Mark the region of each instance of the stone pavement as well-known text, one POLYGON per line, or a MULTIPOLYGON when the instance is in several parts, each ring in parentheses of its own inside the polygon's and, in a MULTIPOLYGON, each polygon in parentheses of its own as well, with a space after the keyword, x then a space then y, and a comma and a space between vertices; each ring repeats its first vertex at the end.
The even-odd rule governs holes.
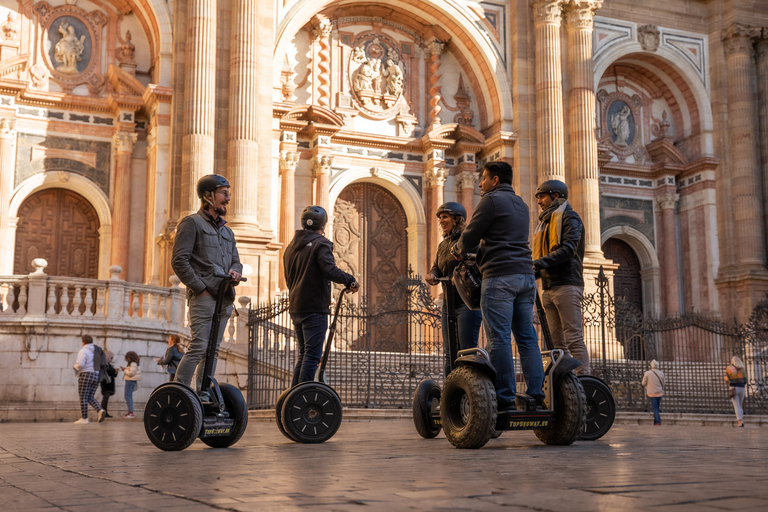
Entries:
POLYGON ((213 450, 197 441, 185 452, 167 453, 157 450, 146 438, 141 421, 110 421, 82 426, 65 423, 0 423, 0 508, 9 511, 54 510, 79 511, 161 510, 166 511, 228 510, 393 511, 407 510, 558 511, 634 510, 666 512, 689 511, 768 510, 768 451, 764 429, 728 427, 617 425, 599 442, 579 442, 567 448, 541 445, 532 432, 507 432, 478 451, 456 450, 441 436, 430 441, 419 438, 408 420, 345 421, 334 438, 322 445, 298 445, 281 436, 273 422, 253 420, 241 442, 229 449, 213 450))

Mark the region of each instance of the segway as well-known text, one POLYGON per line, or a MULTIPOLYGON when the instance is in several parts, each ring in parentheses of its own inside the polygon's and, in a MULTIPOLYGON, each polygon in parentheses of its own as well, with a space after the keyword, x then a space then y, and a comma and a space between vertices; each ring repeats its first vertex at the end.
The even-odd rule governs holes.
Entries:
MULTIPOLYGON (((615 401, 608 385, 602 380, 596 377, 588 375, 582 375, 578 377, 584 389, 587 402, 587 412, 583 429, 578 438, 582 440, 597 440, 606 434, 614 422, 616 409, 615 401)), ((537 292, 536 299, 536 306, 539 317, 542 333, 547 349, 553 350, 553 343, 545 311, 540 298, 537 292)))
POLYGON ((320 365, 316 371, 313 381, 302 382, 284 391, 277 400, 276 407, 276 423, 281 433, 291 440, 301 443, 322 443, 333 437, 340 427, 342 419, 342 406, 340 398, 333 388, 327 382, 325 376, 325 369, 336 330, 339 313, 344 295, 350 288, 340 290, 332 322, 328 331, 328 335, 320 365))
MULTIPOLYGON (((240 391, 234 386, 227 384, 219 384, 214 377, 213 361, 217 350, 217 335, 220 325, 220 312, 222 308, 223 299, 228 287, 234 283, 230 275, 218 275, 214 277, 222 278, 218 291, 214 313, 210 331, 202 384, 202 390, 207 390, 211 401, 203 402, 194 389, 179 382, 167 382, 157 387, 152 393, 146 405, 144 416, 144 425, 147 436, 154 445, 163 451, 179 451, 188 447, 199 437, 206 445, 216 448, 222 448, 232 446, 241 438, 247 428, 248 412, 246 403, 240 391)), ((247 281, 244 277, 239 281, 247 281)))
MULTIPOLYGON (((434 381, 424 381, 418 386, 414 398, 414 422, 420 435, 425 438, 434 437, 443 429, 447 438, 456 448, 481 449, 498 431, 513 430, 533 430, 541 441, 549 445, 571 445, 582 431, 586 414, 586 398, 580 381, 572 371, 580 365, 578 361, 564 354, 563 350, 549 350, 542 353, 545 377, 543 389, 545 394, 544 403, 539 405, 533 397, 520 393, 516 395, 516 409, 498 411, 494 384, 495 370, 486 351, 479 348, 459 350, 441 391, 434 381)), ((449 345, 454 334, 449 331, 449 345)))

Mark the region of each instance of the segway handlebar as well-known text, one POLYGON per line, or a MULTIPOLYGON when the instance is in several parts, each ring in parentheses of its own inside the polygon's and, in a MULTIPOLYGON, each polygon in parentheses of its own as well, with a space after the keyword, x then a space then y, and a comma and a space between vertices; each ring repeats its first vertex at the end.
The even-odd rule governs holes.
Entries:
MULTIPOLYGON (((214 277, 219 278, 231 278, 232 276, 228 274, 226 274, 214 273, 214 277)), ((243 277, 242 276, 239 280, 239 282, 247 282, 247 278, 243 277)))
POLYGON ((336 330, 337 322, 344 294, 351 291, 351 287, 355 284, 359 285, 356 281, 351 284, 340 291, 338 297, 332 321, 328 331, 328 335, 321 362, 315 374, 315 381, 324 382, 325 367, 326 367, 333 340, 336 330))

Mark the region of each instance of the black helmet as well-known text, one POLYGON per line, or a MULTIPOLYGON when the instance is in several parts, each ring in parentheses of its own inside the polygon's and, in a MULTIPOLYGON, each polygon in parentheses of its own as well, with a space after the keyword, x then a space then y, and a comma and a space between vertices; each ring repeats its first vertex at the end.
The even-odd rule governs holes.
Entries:
POLYGON ((465 221, 467 216, 465 207, 459 203, 455 202, 445 202, 437 209, 436 216, 439 217, 441 213, 448 213, 452 215, 456 215, 461 216, 465 221))
POLYGON ((325 210, 319 206, 308 206, 301 212, 301 224, 302 228, 318 231, 324 228, 328 220, 328 216, 325 210))
POLYGON ((549 180, 541 183, 537 188, 535 193, 535 197, 537 197, 541 194, 545 194, 546 193, 551 195, 555 193, 559 194, 561 198, 566 199, 568 195, 568 191, 567 187, 563 181, 557 180, 549 180))
POLYGON ((210 191, 212 192, 221 187, 229 187, 230 185, 226 179, 222 176, 214 174, 209 174, 199 179, 197 183, 197 194, 199 198, 204 198, 205 192, 210 191))

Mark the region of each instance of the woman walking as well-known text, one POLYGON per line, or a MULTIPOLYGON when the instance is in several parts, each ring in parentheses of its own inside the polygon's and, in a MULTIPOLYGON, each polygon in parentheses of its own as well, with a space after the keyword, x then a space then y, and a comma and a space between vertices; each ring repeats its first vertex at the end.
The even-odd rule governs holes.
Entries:
POLYGON ((743 409, 742 405, 745 397, 745 391, 746 377, 744 364, 738 356, 732 356, 731 363, 726 370, 725 380, 729 385, 729 396, 732 402, 738 423, 738 427, 744 427, 743 418, 743 409))

